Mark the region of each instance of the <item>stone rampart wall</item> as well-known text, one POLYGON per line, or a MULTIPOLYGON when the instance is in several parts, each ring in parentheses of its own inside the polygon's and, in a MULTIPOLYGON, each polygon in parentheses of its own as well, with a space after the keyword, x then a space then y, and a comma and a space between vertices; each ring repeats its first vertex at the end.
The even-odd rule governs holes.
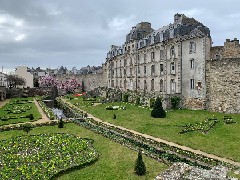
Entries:
POLYGON ((231 113, 240 113, 240 58, 231 58, 233 59, 229 59, 215 60, 207 62, 206 74, 207 86, 207 109, 211 111, 231 113))

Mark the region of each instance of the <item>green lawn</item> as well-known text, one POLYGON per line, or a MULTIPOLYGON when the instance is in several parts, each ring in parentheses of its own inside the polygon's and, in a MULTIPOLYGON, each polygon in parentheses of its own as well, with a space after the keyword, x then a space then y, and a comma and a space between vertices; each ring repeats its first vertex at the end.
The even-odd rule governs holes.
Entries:
MULTIPOLYGON (((154 179, 159 173, 167 168, 167 166, 143 155, 143 159, 147 168, 147 175, 140 177, 135 175, 133 171, 135 161, 137 157, 137 152, 131 150, 100 135, 94 133, 81 127, 71 123, 70 123, 65 125, 64 129, 60 129, 56 126, 48 126, 35 128, 28 134, 56 133, 58 132, 65 133, 73 134, 80 137, 85 138, 90 138, 94 140, 93 145, 100 154, 99 160, 95 163, 82 169, 67 173, 55 179, 71 180, 85 179, 87 180, 89 179, 117 180, 132 179, 130 180, 150 179, 154 179)), ((22 135, 27 134, 20 130, 15 130, 13 131, 6 131, 0 133, 0 140, 22 135)))
MULTIPOLYGON (((151 110, 140 107, 134 105, 117 102, 111 103, 102 104, 95 106, 78 106, 82 109, 87 111, 91 114, 107 122, 135 130, 139 132, 151 135, 155 137, 159 137, 163 139, 204 151, 210 153, 215 154, 219 156, 228 158, 240 162, 239 150, 240 148, 240 115, 235 114, 229 115, 238 123, 232 124, 224 124, 222 120, 225 114, 196 110, 173 110, 167 111, 167 117, 163 119, 157 119, 150 117, 151 110), (218 118, 220 122, 212 129, 206 134, 197 131, 191 132, 184 134, 178 134, 183 128, 179 127, 188 123, 195 123, 203 121, 207 118, 214 117, 218 118), (108 110, 104 109, 109 105, 122 105, 126 106, 126 110, 108 110), (116 119, 113 119, 113 114, 116 114, 116 119)), ((79 101, 81 101, 81 97, 80 100, 74 99, 70 101, 73 103, 79 101)))
POLYGON ((31 121, 37 120, 41 118, 41 114, 38 111, 38 110, 33 101, 33 98, 29 97, 31 98, 12 98, 9 103, 8 103, 0 109, 0 118, 6 116, 14 116, 18 117, 15 119, 9 118, 8 120, 4 121, 0 119, 0 125, 14 124, 22 122, 28 122, 31 120, 28 118, 26 118, 26 115, 33 114, 34 120, 31 121), (8 111, 6 111, 6 108, 13 109, 15 107, 16 109, 16 106, 26 107, 29 106, 32 108, 30 109, 25 112, 19 113, 13 114, 15 113, 8 113, 8 111), (31 102, 20 104, 16 104, 18 103, 12 104, 18 100, 18 101, 25 100, 31 101, 31 102), (20 118, 20 116, 22 116, 25 118, 20 118))

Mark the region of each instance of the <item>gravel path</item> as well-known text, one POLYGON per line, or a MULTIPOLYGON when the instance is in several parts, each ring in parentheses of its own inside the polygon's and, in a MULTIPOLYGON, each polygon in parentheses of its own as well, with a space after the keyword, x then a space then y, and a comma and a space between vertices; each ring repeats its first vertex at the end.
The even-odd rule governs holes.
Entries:
POLYGON ((43 123, 51 121, 46 115, 42 109, 39 105, 36 99, 34 97, 34 102, 38 110, 42 117, 42 118, 37 121, 32 122, 32 124, 41 123, 43 123))
MULTIPOLYGON (((180 145, 173 142, 167 141, 163 139, 154 137, 150 135, 141 133, 130 129, 124 128, 126 127, 119 126, 106 122, 102 121, 101 119, 97 118, 85 111, 79 108, 78 109, 88 114, 88 118, 91 118, 99 122, 101 122, 107 125, 112 126, 119 128, 123 130, 126 130, 135 134, 140 135, 147 138, 155 140, 155 141, 164 143, 169 145, 172 146, 179 148, 183 150, 189 151, 194 153, 197 154, 203 155, 209 158, 215 159, 221 161, 240 167, 240 162, 236 162, 226 158, 221 157, 211 154, 204 152, 200 150, 193 149, 189 147, 180 145)), ((66 101, 67 100, 62 98, 63 101, 67 103, 72 105, 72 104, 66 101)))
POLYGON ((0 101, 0 108, 1 108, 7 103, 11 100, 9 99, 7 99, 3 101, 0 101))

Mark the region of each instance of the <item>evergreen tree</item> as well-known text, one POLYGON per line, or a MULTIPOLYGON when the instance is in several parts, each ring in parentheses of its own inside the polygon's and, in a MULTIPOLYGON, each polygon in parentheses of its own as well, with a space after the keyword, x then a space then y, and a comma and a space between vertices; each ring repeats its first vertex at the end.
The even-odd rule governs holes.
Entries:
POLYGON ((59 123, 58 124, 58 128, 63 128, 64 126, 63 121, 61 116, 59 123))
POLYGON ((22 130, 28 134, 32 129, 33 127, 33 125, 29 123, 27 123, 22 126, 22 130))
POLYGON ((166 117, 166 113, 162 106, 162 103, 159 97, 158 97, 155 102, 154 105, 153 109, 151 113, 151 116, 154 118, 164 118, 166 117))
POLYGON ((135 167, 134 170, 137 175, 141 176, 146 174, 146 167, 143 161, 142 156, 141 150, 139 150, 138 155, 138 157, 135 163, 135 167))

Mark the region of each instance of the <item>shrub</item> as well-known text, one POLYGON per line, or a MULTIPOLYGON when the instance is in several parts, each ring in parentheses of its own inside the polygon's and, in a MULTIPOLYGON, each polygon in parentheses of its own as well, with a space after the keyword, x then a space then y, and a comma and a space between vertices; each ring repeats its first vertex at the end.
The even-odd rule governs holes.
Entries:
POLYGON ((30 120, 34 120, 34 118, 33 114, 30 114, 29 117, 30 120))
POLYGON ((22 130, 28 134, 32 129, 33 127, 33 125, 29 123, 27 123, 22 126, 22 130))
POLYGON ((58 124, 58 128, 63 128, 64 126, 62 118, 61 117, 58 124))
POLYGON ((134 170, 137 175, 141 176, 146 174, 146 167, 143 161, 142 156, 141 150, 139 150, 138 155, 138 157, 135 163, 135 167, 134 170))
POLYGON ((139 106, 140 104, 140 97, 137 97, 136 100, 136 105, 139 106))
POLYGON ((123 94, 123 102, 128 102, 129 94, 123 94))
POLYGON ((152 98, 150 100, 150 108, 153 108, 154 106, 155 100, 156 99, 152 98))
POLYGON ((179 105, 180 101, 180 97, 176 96, 174 96, 170 98, 172 108, 174 109, 178 109, 177 108, 179 105))
POLYGON ((151 113, 151 116, 154 118, 164 118, 166 117, 166 113, 162 106, 162 103, 159 97, 158 97, 155 102, 153 109, 151 113))

